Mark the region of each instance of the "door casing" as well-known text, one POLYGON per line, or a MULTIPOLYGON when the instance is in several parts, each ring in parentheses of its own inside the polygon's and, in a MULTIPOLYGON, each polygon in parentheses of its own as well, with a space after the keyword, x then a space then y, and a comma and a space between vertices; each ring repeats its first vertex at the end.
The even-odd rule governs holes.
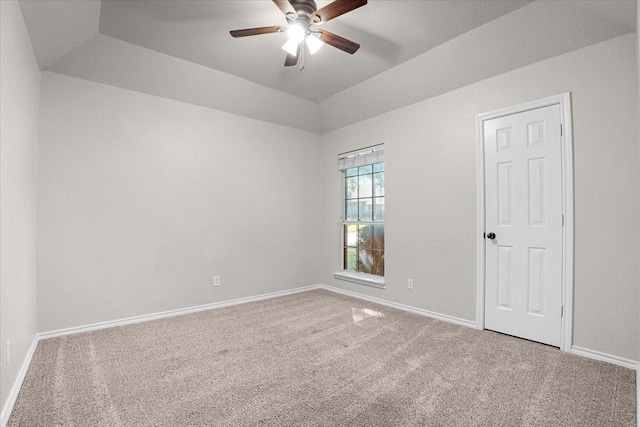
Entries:
POLYGON ((553 105, 560 105, 560 121, 562 128, 561 142, 562 146, 562 198, 564 221, 562 254, 563 258, 562 277, 562 295, 563 315, 561 319, 561 329, 560 350, 567 352, 571 351, 573 332, 574 259, 574 210, 573 147, 571 113, 571 97, 570 92, 561 94, 490 112, 476 116, 476 158, 477 162, 476 173, 477 214, 476 281, 476 328, 481 330, 485 329, 485 266, 486 259, 485 248, 485 202, 484 127, 484 121, 553 105))

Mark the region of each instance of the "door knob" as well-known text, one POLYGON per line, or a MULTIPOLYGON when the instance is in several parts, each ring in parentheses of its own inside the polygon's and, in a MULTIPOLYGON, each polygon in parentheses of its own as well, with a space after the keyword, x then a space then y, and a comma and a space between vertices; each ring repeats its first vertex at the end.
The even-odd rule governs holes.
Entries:
POLYGON ((487 234, 487 238, 492 240, 495 239, 496 236, 495 233, 491 232, 487 234))

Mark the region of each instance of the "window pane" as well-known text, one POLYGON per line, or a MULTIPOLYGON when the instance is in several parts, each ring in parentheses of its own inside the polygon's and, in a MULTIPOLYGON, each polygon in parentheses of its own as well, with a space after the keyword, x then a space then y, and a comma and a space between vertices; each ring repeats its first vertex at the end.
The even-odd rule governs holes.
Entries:
POLYGON ((358 250, 358 271, 366 273, 371 273, 373 266, 373 257, 370 250, 358 250))
POLYGON ((348 270, 384 276, 384 267, 385 239, 383 222, 385 218, 385 162, 381 162, 358 167, 349 168, 344 171, 345 180, 344 205, 344 221, 352 223, 343 225, 343 258, 344 268, 348 270))
POLYGON ((373 274, 381 276, 384 276, 384 253, 385 252, 376 250, 371 252, 373 261, 372 271, 372 275, 373 274))
POLYGON ((347 169, 345 173, 347 177, 354 176, 358 174, 358 169, 357 167, 355 168, 351 168, 347 169))
POLYGON ((373 238, 372 247, 373 249, 380 250, 384 251, 384 225, 373 225, 373 238))
POLYGON ((374 191, 373 195, 376 196, 384 196, 385 194, 385 185, 384 174, 383 172, 381 173, 377 173, 373 174, 373 191, 374 191))
POLYGON ((358 247, 361 249, 372 249, 373 231, 373 225, 359 225, 358 228, 358 247))
POLYGON ((345 248, 344 251, 344 258, 345 268, 346 270, 357 271, 357 252, 356 248, 345 248))
POLYGON ((357 181, 358 177, 349 177, 351 178, 346 178, 345 182, 346 198, 349 199, 357 198, 358 197, 357 192, 357 181))
POLYGON ((358 200, 356 199, 354 200, 348 200, 346 203, 346 221, 357 221, 358 219, 358 200))
POLYGON ((359 221, 373 221, 373 198, 368 198, 366 199, 359 199, 359 221))
POLYGON ((359 181, 359 192, 358 197, 362 198, 365 197, 372 197, 372 175, 362 175, 358 177, 359 181))
POLYGON ((367 166, 362 166, 358 168, 358 172, 360 175, 367 174, 371 174, 372 172, 372 165, 365 165, 367 166))
POLYGON ((356 225, 345 225, 344 228, 345 246, 347 246, 356 247, 358 242, 358 226, 356 225))
POLYGON ((384 197, 380 197, 378 198, 374 198, 374 220, 377 221, 384 221, 385 211, 385 199, 384 197))

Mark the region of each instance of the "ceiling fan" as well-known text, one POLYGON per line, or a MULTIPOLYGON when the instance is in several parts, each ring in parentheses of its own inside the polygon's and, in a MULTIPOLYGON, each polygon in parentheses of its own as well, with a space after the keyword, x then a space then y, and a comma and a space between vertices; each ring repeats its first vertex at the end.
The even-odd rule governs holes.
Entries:
POLYGON ((286 32, 289 40, 283 45, 283 49, 288 52, 284 66, 293 66, 297 64, 300 56, 301 60, 300 70, 304 70, 304 50, 302 46, 302 41, 306 43, 311 54, 317 52, 324 43, 337 48, 350 54, 354 54, 359 48, 359 44, 322 29, 311 27, 323 24, 330 20, 367 4, 367 0, 336 0, 322 8, 318 11, 315 0, 273 0, 277 7, 283 12, 288 23, 288 27, 284 26, 271 26, 229 31, 234 38, 272 33, 286 32))

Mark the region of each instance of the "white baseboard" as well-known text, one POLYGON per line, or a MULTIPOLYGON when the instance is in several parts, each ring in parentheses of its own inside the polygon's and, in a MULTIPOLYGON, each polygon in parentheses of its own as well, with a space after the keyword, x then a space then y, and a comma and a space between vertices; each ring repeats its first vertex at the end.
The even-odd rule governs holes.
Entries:
POLYGON ((23 382, 25 378, 39 340, 37 336, 34 338, 20 369, 17 377, 10 391, 0 416, 0 426, 5 427, 9 420, 10 415, 16 402, 18 396, 23 382))
POLYGON ((577 346, 571 346, 571 353, 574 354, 609 363, 620 366, 637 371, 639 363, 640 362, 618 356, 613 355, 602 352, 581 347, 577 346))
POLYGON ((311 286, 302 287, 253 296, 213 303, 160 312, 103 322, 40 333, 36 337, 40 340, 98 330, 160 319, 214 309, 263 300, 318 289, 320 285, 309 285, 311 286))
POLYGON ((322 289, 341 294, 376 303, 401 310, 443 321, 467 327, 476 328, 475 320, 473 321, 439 313, 385 300, 346 290, 326 285, 318 286, 322 289))

